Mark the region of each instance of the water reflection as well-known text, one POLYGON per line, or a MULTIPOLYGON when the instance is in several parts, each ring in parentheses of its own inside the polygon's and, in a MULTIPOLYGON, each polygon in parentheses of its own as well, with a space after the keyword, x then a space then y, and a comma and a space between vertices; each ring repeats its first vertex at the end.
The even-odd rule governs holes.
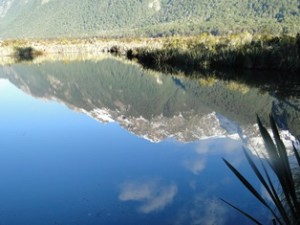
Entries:
POLYGON ((258 145, 254 114, 258 112, 265 120, 271 110, 281 117, 282 125, 290 129, 294 135, 298 135, 299 112, 293 99, 283 101, 267 93, 261 93, 259 89, 211 78, 188 79, 183 77, 173 77, 145 71, 136 65, 126 64, 110 59, 97 62, 74 62, 66 64, 59 62, 37 65, 16 65, 1 68, 0 77, 0 135, 1 139, 0 158, 0 177, 3 185, 0 186, 0 223, 7 224, 64 224, 163 224, 234 224, 238 223, 247 224, 247 220, 233 212, 219 201, 219 197, 225 197, 249 212, 255 212, 257 218, 266 218, 266 213, 251 197, 246 195, 243 188, 222 162, 221 157, 225 157, 243 172, 249 174, 241 149, 244 143, 258 145))
POLYGON ((16 65, 4 68, 1 76, 8 79, 21 89, 36 97, 50 99, 55 99, 62 102, 72 109, 78 111, 83 112, 102 122, 110 122, 115 121, 128 130, 135 134, 152 141, 157 142, 169 137, 173 137, 180 141, 187 142, 214 136, 235 135, 242 137, 246 140, 245 136, 250 138, 258 135, 257 128, 253 127, 256 113, 260 115, 263 121, 267 121, 269 112, 275 113, 283 129, 288 129, 297 137, 300 133, 297 124, 300 118, 297 99, 281 100, 268 93, 261 93, 260 89, 230 81, 226 82, 213 77, 192 79, 167 76, 157 73, 143 71, 137 66, 110 59, 99 62, 72 62, 66 65, 60 62, 38 65, 16 65))
POLYGON ((177 192, 177 186, 173 184, 174 185, 166 185, 160 184, 154 180, 150 180, 141 182, 135 181, 129 181, 122 184, 120 193, 119 198, 120 201, 137 201, 142 203, 138 208, 138 210, 144 213, 150 213, 158 210, 162 210, 169 204, 171 204, 177 192))

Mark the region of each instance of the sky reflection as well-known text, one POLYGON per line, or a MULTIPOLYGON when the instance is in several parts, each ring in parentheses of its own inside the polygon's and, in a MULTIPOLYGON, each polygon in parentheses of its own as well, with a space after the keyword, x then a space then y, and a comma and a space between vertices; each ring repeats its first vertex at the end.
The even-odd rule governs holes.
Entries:
POLYGON ((222 197, 256 213, 258 217, 263 216, 263 210, 257 212, 258 206, 243 188, 222 162, 221 158, 225 157, 244 172, 249 175, 241 150, 242 143, 228 138, 216 138, 183 144, 170 138, 160 143, 152 143, 128 132, 115 123, 103 124, 79 112, 74 111, 62 104, 49 100, 34 98, 18 89, 6 80, 0 80, 0 135, 1 139, 0 152, 0 224, 12 225, 17 224, 114 224, 156 224, 161 225, 176 224, 224 224, 249 223, 242 217, 222 203, 218 198, 222 197))
POLYGON ((144 182, 132 181, 126 182, 121 185, 121 189, 119 197, 120 201, 137 201, 142 203, 138 208, 138 210, 144 213, 150 213, 159 210, 163 210, 167 204, 171 204, 177 192, 177 185, 164 185, 154 180, 149 180, 144 182))

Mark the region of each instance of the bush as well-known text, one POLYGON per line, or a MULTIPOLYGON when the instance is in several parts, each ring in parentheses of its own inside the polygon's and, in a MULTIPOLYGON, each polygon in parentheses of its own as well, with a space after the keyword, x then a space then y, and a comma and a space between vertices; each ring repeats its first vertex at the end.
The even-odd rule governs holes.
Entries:
POLYGON ((16 47, 15 50, 15 56, 18 62, 19 61, 31 61, 36 57, 42 54, 42 52, 35 50, 31 47, 16 47))

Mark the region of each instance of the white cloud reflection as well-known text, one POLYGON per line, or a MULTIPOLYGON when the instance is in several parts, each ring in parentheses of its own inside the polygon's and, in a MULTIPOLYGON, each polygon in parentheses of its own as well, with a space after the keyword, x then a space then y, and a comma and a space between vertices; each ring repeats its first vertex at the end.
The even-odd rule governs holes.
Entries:
POLYGON ((231 157, 234 164, 238 164, 243 161, 243 155, 241 150, 243 145, 241 141, 234 140, 229 138, 214 138, 212 139, 202 140, 196 143, 194 149, 195 154, 192 159, 187 159, 182 162, 182 164, 187 170, 191 172, 195 175, 199 175, 202 171, 206 169, 207 163, 213 156, 217 155, 220 159, 223 157, 231 157))
POLYGON ((183 163, 184 167, 196 175, 198 175, 201 171, 205 169, 206 163, 204 159, 199 159, 195 160, 185 160, 183 163))
POLYGON ((228 207, 222 203, 219 199, 206 197, 202 195, 197 195, 192 203, 184 206, 180 211, 179 215, 176 219, 175 225, 181 225, 185 224, 196 225, 213 225, 217 224, 219 225, 226 224, 228 217, 228 207))
POLYGON ((194 209, 193 214, 194 219, 193 222, 194 225, 198 225, 204 224, 208 225, 221 224, 225 224, 226 220, 227 208, 219 203, 221 202, 216 200, 215 200, 211 200, 207 202, 202 210, 202 214, 200 217, 197 210, 197 208, 194 209))
POLYGON ((228 154, 233 153, 237 150, 242 148, 243 144, 240 140, 235 140, 228 138, 214 138, 216 139, 211 139, 203 141, 200 141, 197 145, 195 150, 199 155, 208 154, 206 153, 215 154, 225 153, 228 154))
POLYGON ((142 203, 138 208, 139 211, 147 214, 156 211, 164 209, 168 204, 171 204, 174 198, 177 193, 177 186, 173 184, 169 185, 163 185, 156 181, 151 180, 142 182, 138 181, 134 181, 126 182, 122 184, 119 196, 119 200, 124 201, 137 201, 142 203))

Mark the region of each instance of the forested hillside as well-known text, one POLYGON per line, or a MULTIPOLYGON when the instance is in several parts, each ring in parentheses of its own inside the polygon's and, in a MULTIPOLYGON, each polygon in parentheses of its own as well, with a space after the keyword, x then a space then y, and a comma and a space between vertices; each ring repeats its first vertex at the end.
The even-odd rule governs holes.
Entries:
POLYGON ((203 32, 209 32, 215 34, 219 34, 242 31, 274 33, 278 34, 285 33, 290 33, 294 34, 299 32, 300 16, 300 0, 224 0, 220 1, 214 0, 100 0, 0 0, 0 37, 4 38, 25 37, 98 36, 126 36, 130 35, 141 36, 156 36, 180 34, 195 34, 203 32))

